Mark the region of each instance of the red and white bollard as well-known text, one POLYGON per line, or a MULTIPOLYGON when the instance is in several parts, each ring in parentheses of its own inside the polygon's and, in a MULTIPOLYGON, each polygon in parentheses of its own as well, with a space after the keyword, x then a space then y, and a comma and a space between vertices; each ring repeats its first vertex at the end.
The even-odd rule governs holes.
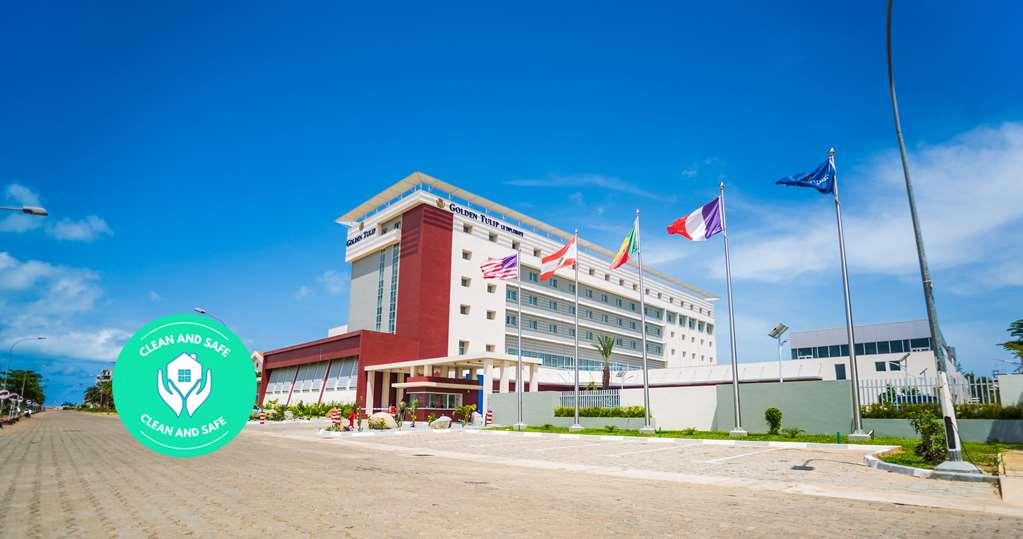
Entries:
POLYGON ((260 409, 259 416, 259 424, 264 424, 266 415, 265 411, 262 409, 260 409))
POLYGON ((489 425, 493 423, 493 411, 488 409, 486 413, 485 420, 485 425, 489 425))
POLYGON ((339 426, 341 422, 341 414, 340 409, 334 408, 330 410, 329 416, 333 425, 339 426))

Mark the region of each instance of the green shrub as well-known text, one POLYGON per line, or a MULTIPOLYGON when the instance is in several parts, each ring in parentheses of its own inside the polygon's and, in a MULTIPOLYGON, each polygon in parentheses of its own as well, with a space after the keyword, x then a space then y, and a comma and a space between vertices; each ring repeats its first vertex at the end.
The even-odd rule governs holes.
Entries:
POLYGON ((688 427, 690 428, 685 428, 681 430, 682 435, 690 436, 694 435, 697 433, 697 429, 693 427, 688 427))
POLYGON ((937 464, 947 459, 947 449, 943 422, 929 410, 918 410, 910 419, 911 424, 916 432, 920 435, 921 439, 914 449, 915 453, 930 464, 937 464))
POLYGON ((618 429, 618 427, 614 425, 607 425, 604 427, 607 432, 612 433, 616 432, 618 429))
POLYGON ((554 425, 548 423, 541 426, 541 428, 542 430, 547 431, 552 430, 554 427, 554 425))
MULTIPOLYGON (((579 412, 580 417, 611 417, 640 418, 645 417, 645 410, 643 406, 628 406, 626 407, 580 407, 579 412)), ((555 408, 555 417, 574 417, 575 411, 574 407, 559 406, 555 408)))
MULTIPOLYGON (((891 404, 884 403, 862 407, 863 418, 878 419, 909 419, 921 412, 929 412, 936 416, 941 416, 940 404, 934 403, 908 404, 891 404)), ((1004 406, 993 404, 961 404, 955 406, 957 419, 1023 419, 1023 405, 1010 405, 1004 406)))
POLYGON ((765 420, 769 426, 768 434, 777 435, 782 423, 782 413, 778 408, 773 407, 766 409, 764 414, 765 420))
POLYGON ((804 429, 796 427, 790 428, 782 429, 782 434, 787 438, 795 438, 804 432, 804 429))

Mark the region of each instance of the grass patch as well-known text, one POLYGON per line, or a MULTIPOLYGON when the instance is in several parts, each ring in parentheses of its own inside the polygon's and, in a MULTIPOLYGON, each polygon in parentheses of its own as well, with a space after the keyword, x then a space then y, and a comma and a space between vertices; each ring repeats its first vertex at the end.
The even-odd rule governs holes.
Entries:
MULTIPOLYGON (((880 457, 884 462, 929 469, 935 468, 913 452, 918 439, 876 437, 866 442, 850 442, 845 434, 811 434, 801 433, 791 438, 784 434, 772 435, 764 433, 751 433, 746 437, 739 440, 758 441, 766 441, 856 444, 897 446, 902 449, 880 457)), ((1023 449, 1023 444, 963 442, 964 458, 989 473, 997 473, 997 454, 1012 449, 1023 449)), ((696 439, 732 439, 728 432, 708 431, 698 431, 694 429, 687 429, 680 431, 659 431, 653 436, 665 438, 696 439)), ((650 436, 642 434, 637 430, 616 428, 612 430, 602 428, 587 428, 574 434, 624 436, 650 436)), ((544 425, 543 427, 527 426, 526 432, 570 433, 567 427, 544 425)), ((497 430, 512 431, 512 427, 493 427, 486 430, 497 430)))

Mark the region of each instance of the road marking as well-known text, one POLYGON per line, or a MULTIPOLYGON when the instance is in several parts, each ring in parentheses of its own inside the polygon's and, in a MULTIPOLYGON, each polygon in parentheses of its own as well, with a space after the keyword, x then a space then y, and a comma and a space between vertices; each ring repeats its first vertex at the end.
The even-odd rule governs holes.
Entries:
POLYGON ((606 457, 617 457, 629 455, 646 453, 676 449, 684 449, 701 446, 701 444, 678 444, 669 446, 663 447, 625 452, 607 455, 602 455, 606 457))
POLYGON ((703 462, 708 464, 724 462, 729 460, 741 458, 758 454, 780 450, 782 448, 770 448, 762 450, 756 451, 731 456, 708 460, 703 462))
POLYGON ((551 447, 547 447, 535 449, 532 451, 539 452, 561 449, 581 448, 585 447, 596 446, 606 446, 618 444, 627 443, 622 441, 615 441, 611 442, 602 442, 590 443, 574 445, 564 445, 551 447))

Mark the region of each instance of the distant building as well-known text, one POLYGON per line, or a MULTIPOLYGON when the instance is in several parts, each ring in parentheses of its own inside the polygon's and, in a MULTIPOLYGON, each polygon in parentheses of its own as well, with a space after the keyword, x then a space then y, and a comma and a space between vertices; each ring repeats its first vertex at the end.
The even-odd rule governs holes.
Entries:
POLYGON ((112 382, 112 371, 109 369, 102 369, 97 375, 95 379, 97 385, 104 382, 112 382))

